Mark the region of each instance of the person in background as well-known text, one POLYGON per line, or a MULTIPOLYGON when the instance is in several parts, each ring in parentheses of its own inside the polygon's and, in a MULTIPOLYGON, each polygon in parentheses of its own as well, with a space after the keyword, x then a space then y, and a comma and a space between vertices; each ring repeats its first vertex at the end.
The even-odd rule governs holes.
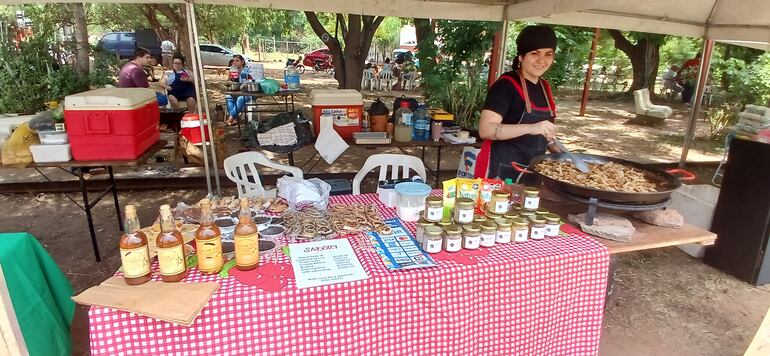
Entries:
POLYGON ((682 96, 682 102, 686 104, 690 104, 697 79, 701 61, 701 53, 697 52, 695 57, 685 62, 677 74, 677 83, 683 87, 682 96))
POLYGON ((664 73, 662 77, 663 83, 663 94, 669 94, 669 99, 673 99, 683 88, 676 82, 677 72, 679 71, 679 67, 676 65, 671 65, 668 70, 664 73))
POLYGON ((172 69, 172 65, 173 55, 175 47, 174 43, 168 38, 161 42, 162 61, 162 65, 164 69, 168 70, 172 69))
POLYGON ((383 66, 381 72, 392 72, 392 67, 390 58, 385 58, 383 66))
MULTIPOLYGON (((225 100, 226 98, 227 110, 229 115, 225 122, 229 127, 237 123, 239 115, 244 109, 247 97, 243 96, 239 96, 235 98, 230 95, 226 95, 225 100)), ((247 81, 249 76, 248 69, 245 65, 245 59, 240 55, 234 55, 230 64, 232 68, 235 67, 239 74, 239 83, 243 84, 247 81)))
POLYGON ((193 75, 185 68, 186 63, 185 59, 182 55, 178 54, 172 57, 172 71, 165 73, 160 84, 168 93, 168 99, 173 109, 178 109, 180 100, 187 103, 187 112, 192 113, 197 113, 196 94, 193 75))
POLYGON ((147 79, 147 74, 143 68, 151 65, 151 56, 149 50, 141 47, 137 47, 134 52, 129 62, 124 65, 119 72, 118 77, 118 87, 125 88, 149 88, 149 83, 147 79))
POLYGON ((489 89, 481 114, 479 126, 479 136, 485 140, 478 155, 475 176, 486 177, 511 178, 516 180, 520 174, 512 168, 511 162, 527 166, 535 156, 543 154, 548 150, 552 152, 560 152, 553 142, 556 137, 556 127, 554 123, 556 108, 549 84, 542 76, 553 65, 557 43, 557 39, 554 31, 546 26, 528 26, 521 31, 516 39, 517 53, 513 63, 513 71, 503 74, 489 89))

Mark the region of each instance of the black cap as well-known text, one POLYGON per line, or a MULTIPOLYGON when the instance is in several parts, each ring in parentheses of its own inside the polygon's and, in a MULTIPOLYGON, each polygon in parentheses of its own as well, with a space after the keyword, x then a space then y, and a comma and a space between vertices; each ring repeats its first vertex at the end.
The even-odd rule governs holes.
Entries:
POLYGON ((556 51, 557 41, 555 33, 550 27, 544 26, 528 26, 519 33, 516 40, 517 48, 517 55, 523 55, 532 51, 544 48, 550 48, 556 51))

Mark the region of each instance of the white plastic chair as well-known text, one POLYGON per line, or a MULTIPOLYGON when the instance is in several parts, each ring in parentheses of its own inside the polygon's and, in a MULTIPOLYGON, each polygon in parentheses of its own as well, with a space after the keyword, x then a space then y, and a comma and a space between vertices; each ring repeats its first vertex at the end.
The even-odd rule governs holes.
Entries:
POLYGON ((369 87, 369 90, 373 90, 375 79, 374 69, 364 69, 362 79, 362 83, 361 87, 364 88, 369 87))
POLYGON ((238 193, 239 197, 263 197, 267 198, 276 196, 275 188, 267 192, 262 185, 256 165, 260 165, 290 173, 293 177, 303 178, 303 173, 301 169, 296 167, 282 164, 269 160, 264 154, 254 151, 249 151, 236 154, 232 156, 228 157, 224 160, 224 168, 226 175, 229 179, 237 184, 238 193), (253 182, 248 179, 251 175, 253 178, 253 182))
POLYGON ((393 84, 393 80, 394 80, 392 71, 383 71, 379 73, 379 90, 383 90, 382 86, 385 85, 385 90, 386 90, 390 91, 393 84))
POLYGON ((406 90, 412 90, 416 88, 415 83, 417 75, 417 71, 411 71, 413 72, 408 72, 404 73, 403 78, 404 80, 403 85, 403 89, 406 90))
POLYGON ((369 172, 376 168, 379 168, 379 176, 378 180, 387 180, 387 170, 391 170, 390 179, 406 178, 410 178, 410 169, 413 170, 425 181, 427 176, 423 162, 417 157, 409 155, 395 154, 376 154, 368 157, 363 166, 355 176, 352 183, 353 196, 360 194, 360 186, 362 181, 369 172), (399 167, 401 171, 399 178, 399 167))
POLYGON ((648 89, 645 88, 634 91, 635 107, 636 114, 666 119, 674 112, 670 107, 662 105, 655 105, 651 103, 648 89))

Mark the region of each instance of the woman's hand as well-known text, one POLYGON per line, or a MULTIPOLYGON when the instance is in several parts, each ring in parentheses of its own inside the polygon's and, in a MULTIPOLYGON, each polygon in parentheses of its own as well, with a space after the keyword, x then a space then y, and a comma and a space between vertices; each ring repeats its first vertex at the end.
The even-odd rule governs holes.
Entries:
POLYGON ((552 141, 556 136, 556 126, 552 122, 545 120, 530 125, 530 130, 529 134, 534 135, 541 135, 545 137, 548 142, 552 141))

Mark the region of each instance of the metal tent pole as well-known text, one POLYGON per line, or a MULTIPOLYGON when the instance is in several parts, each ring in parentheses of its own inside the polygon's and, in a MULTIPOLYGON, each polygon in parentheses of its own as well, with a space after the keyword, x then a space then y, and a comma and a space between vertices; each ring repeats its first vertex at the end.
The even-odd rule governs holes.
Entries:
POLYGON ((708 39, 704 39, 704 44, 701 57, 701 63, 699 68, 699 72, 695 90, 694 103, 691 102, 691 111, 686 133, 685 134, 683 148, 679 164, 679 168, 684 168, 686 164, 687 155, 694 139, 694 133, 697 121, 698 114, 700 110, 703 94, 705 90, 705 86, 708 76, 714 45, 714 40, 708 39))
MULTIPOLYGON (((194 26, 192 20, 193 15, 192 4, 191 2, 186 2, 186 17, 188 29, 188 33, 191 58, 196 77, 200 80, 203 76, 203 70, 200 61, 200 56, 197 45, 197 38, 194 32, 194 26)), ((202 148, 204 165, 208 194, 210 197, 212 194, 210 171, 206 146, 207 146, 207 142, 202 114, 202 108, 201 93, 196 83, 196 97, 197 109, 200 126, 200 130, 202 142, 202 148)))
MULTIPOLYGON (((210 150, 217 196, 222 196, 221 189, 220 179, 218 171, 218 163, 216 151, 216 141, 213 132, 213 128, 214 123, 210 114, 210 108, 208 102, 208 96, 206 90, 206 85, 205 76, 203 72, 203 66, 197 44, 198 40, 197 21, 194 8, 194 4, 190 3, 190 7, 193 37, 196 44, 195 56, 197 60, 197 69, 200 73, 200 84, 203 101, 203 106, 205 109, 206 118, 208 119, 208 130, 210 141, 210 150)), ((199 113, 201 112, 199 108, 199 113)))

